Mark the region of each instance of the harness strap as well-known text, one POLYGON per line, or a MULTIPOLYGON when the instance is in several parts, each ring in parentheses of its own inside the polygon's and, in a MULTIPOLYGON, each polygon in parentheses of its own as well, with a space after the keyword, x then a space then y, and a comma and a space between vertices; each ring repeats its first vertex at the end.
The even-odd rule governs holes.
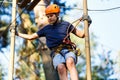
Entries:
POLYGON ((61 50, 66 48, 67 49, 70 51, 72 51, 73 50, 71 45, 67 44, 61 44, 58 46, 50 49, 56 53, 60 53, 61 50))
POLYGON ((52 53, 51 51, 51 55, 52 59, 55 55, 60 54, 61 54, 61 50, 64 49, 68 49, 68 52, 74 52, 76 56, 79 56, 81 54, 80 49, 75 49, 77 48, 69 44, 60 44, 59 46, 52 48, 51 49, 52 53))

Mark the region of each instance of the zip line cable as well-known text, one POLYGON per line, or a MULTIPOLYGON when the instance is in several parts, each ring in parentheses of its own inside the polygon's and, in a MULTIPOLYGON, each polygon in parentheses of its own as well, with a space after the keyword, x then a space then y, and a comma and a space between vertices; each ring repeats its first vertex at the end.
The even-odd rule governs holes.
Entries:
POLYGON ((113 10, 120 9, 120 7, 114 7, 112 8, 99 10, 96 10, 88 9, 88 11, 109 11, 113 10))
MULTIPOLYGON (((99 9, 101 10, 95 9, 88 9, 88 11, 109 11, 113 10, 120 9, 119 5, 118 7, 116 7, 105 9, 99 9)), ((72 9, 83 10, 83 9, 76 7, 70 7, 60 6, 61 8, 72 9)), ((11 3, 13 2, 6 1, 2 0, 4 1, 0 1, 1 5, 0 3, 0 8, 3 4, 4 3, 11 3)), ((47 6, 43 4, 42 4, 38 4, 38 6, 47 6)))
MULTIPOLYGON (((117 9, 120 9, 119 5, 118 7, 116 7, 105 9, 98 9, 100 10, 96 9, 88 9, 88 11, 109 11, 117 9)), ((83 10, 83 9, 75 7, 74 8, 70 7, 63 7, 61 8, 72 9, 83 10)))

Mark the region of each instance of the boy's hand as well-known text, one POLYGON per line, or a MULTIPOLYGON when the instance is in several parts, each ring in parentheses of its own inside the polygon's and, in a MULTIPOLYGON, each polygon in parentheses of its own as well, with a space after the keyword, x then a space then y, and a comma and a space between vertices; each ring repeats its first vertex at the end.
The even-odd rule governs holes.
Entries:
POLYGON ((88 20, 88 24, 89 26, 92 22, 92 21, 89 15, 83 15, 82 17, 84 22, 84 20, 88 20))
POLYGON ((10 29, 10 33, 12 29, 15 29, 15 35, 17 35, 18 37, 17 25, 15 27, 11 27, 10 29))

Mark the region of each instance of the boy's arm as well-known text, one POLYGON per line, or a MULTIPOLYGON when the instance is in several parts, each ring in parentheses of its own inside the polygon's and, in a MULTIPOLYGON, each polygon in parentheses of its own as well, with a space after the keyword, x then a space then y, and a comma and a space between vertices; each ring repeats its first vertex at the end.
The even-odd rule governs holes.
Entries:
POLYGON ((76 31, 75 35, 81 38, 84 38, 85 37, 85 33, 84 30, 77 30, 76 28, 76 31))
POLYGON ((19 33, 18 31, 17 36, 21 37, 25 39, 31 40, 35 39, 39 37, 37 34, 38 33, 34 33, 30 35, 28 34, 19 33))
MULTIPOLYGON (((85 37, 85 33, 84 30, 80 30, 82 31, 76 29, 75 35, 81 38, 84 38, 85 37)), ((88 20, 88 28, 92 22, 91 18, 89 17, 91 16, 83 16, 83 22, 85 19, 88 20)))

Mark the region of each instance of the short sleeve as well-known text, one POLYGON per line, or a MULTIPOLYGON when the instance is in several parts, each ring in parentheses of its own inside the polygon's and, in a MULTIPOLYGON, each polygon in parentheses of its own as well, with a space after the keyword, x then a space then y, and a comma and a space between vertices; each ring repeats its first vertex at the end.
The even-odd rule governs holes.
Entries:
POLYGON ((45 36, 44 29, 45 28, 41 29, 40 30, 36 32, 39 37, 41 37, 45 36))
POLYGON ((70 23, 69 22, 68 31, 69 32, 73 31, 71 32, 75 34, 76 32, 76 28, 70 23))

